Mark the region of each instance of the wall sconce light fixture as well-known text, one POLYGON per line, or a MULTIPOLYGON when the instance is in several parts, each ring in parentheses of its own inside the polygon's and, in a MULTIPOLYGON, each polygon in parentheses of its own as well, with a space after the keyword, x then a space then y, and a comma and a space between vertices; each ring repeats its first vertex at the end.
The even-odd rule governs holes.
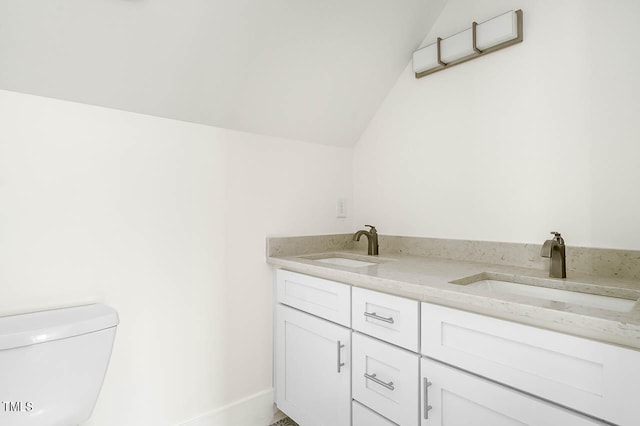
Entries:
POLYGON ((439 37, 436 42, 413 52, 413 68, 417 79, 453 66, 504 48, 523 41, 523 14, 522 10, 508 12, 481 23, 473 22, 472 27, 444 39, 439 37))

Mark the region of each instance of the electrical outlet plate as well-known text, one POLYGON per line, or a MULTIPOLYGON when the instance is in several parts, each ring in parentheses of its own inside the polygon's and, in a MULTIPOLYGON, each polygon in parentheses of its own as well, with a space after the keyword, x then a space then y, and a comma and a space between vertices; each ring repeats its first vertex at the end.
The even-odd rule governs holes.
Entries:
POLYGON ((347 216, 347 199, 343 198, 338 198, 336 204, 336 218, 346 218, 347 216))

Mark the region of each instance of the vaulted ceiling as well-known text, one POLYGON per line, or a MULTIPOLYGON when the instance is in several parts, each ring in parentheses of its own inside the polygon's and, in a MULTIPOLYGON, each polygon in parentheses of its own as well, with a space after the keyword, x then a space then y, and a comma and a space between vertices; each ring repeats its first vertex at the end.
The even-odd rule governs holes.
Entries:
POLYGON ((348 146, 354 144, 439 14, 446 0, 0 0, 0 88, 220 127, 331 145, 348 146))

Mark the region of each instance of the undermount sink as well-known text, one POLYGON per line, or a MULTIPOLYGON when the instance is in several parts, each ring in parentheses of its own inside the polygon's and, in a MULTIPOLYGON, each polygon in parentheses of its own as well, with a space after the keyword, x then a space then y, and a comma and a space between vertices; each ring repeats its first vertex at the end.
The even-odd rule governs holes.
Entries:
POLYGON ((359 267, 372 266, 378 264, 376 263, 357 260, 345 258, 337 257, 330 257, 332 258, 313 259, 318 262, 330 264, 335 265, 353 267, 359 267))
POLYGON ((468 287, 483 289, 492 293, 513 295, 569 304, 621 312, 630 312, 638 300, 638 293, 630 291, 622 297, 580 291, 579 287, 588 285, 568 282, 569 286, 574 285, 576 289, 562 289, 548 287, 553 281, 528 277, 501 277, 496 274, 485 273, 472 277, 468 277, 451 283, 464 285, 468 287))
POLYGON ((334 252, 332 253, 327 253, 299 256, 300 258, 326 264, 331 265, 355 268, 374 266, 385 261, 385 259, 378 259, 377 257, 361 255, 359 254, 334 252))

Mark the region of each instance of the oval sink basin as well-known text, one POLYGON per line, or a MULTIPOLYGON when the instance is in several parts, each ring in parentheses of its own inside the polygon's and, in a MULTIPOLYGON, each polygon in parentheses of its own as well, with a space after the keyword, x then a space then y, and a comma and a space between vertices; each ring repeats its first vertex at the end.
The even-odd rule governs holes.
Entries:
POLYGON ((572 291, 511 282, 494 279, 483 279, 467 284, 467 287, 482 288, 491 292, 523 296, 539 299, 565 303, 620 312, 628 312, 632 310, 637 300, 572 291))
POLYGON ((330 257, 332 258, 313 259, 318 262, 324 263, 341 266, 354 267, 363 267, 376 265, 378 263, 357 260, 345 258, 337 257, 330 257))

